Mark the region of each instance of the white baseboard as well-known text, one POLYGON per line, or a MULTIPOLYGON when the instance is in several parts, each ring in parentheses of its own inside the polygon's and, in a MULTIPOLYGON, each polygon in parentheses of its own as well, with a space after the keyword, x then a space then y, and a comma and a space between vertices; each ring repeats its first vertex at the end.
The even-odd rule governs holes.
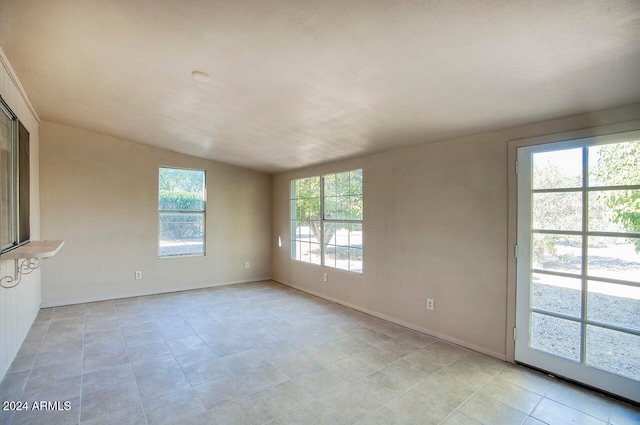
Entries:
POLYGON ((499 353, 454 337, 444 334, 386 315, 382 313, 359 306, 324 294, 309 290, 287 282, 269 277, 245 280, 211 283, 200 285, 195 285, 187 288, 171 289, 167 289, 157 292, 141 292, 120 297, 77 299, 61 304, 42 304, 41 308, 55 307, 63 305, 69 305, 87 303, 126 298, 155 295, 174 292, 179 292, 230 285, 256 282, 267 281, 271 280, 300 291, 347 307, 387 321, 443 340, 501 360, 506 361, 506 355, 503 353, 499 353))
POLYGON ((456 338, 451 336, 430 330, 401 320, 360 306, 313 291, 273 278, 271 280, 301 291, 336 303, 373 316, 390 322, 443 340, 501 360, 506 361, 506 354, 496 352, 456 338))
POLYGON ((40 308, 45 308, 86 303, 105 301, 111 300, 156 295, 175 292, 179 292, 223 286, 237 284, 267 281, 272 280, 271 277, 265 277, 263 278, 254 278, 246 280, 230 281, 224 282, 210 283, 180 288, 165 288, 159 291, 145 292, 141 292, 119 296, 117 295, 106 297, 102 297, 94 298, 94 297, 74 299, 63 303, 41 303, 40 308))

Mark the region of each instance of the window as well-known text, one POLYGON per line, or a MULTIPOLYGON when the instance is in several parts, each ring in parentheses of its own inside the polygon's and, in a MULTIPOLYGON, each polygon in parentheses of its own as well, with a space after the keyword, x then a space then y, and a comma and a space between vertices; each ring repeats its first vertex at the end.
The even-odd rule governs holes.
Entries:
POLYGON ((0 100, 0 238, 0 244, 3 252, 28 242, 30 238, 30 204, 29 133, 1 97, 0 100))
POLYGON ((362 273, 362 240, 363 212, 362 169, 306 178, 291 181, 291 259, 362 273))
POLYGON ((159 236, 158 253, 160 257, 194 255, 204 255, 205 251, 204 240, 205 231, 206 181, 204 170, 195 170, 171 168, 159 168, 159 236))
POLYGON ((312 177, 298 180, 291 181, 291 233, 292 237, 291 252, 291 258, 320 265, 322 256, 320 243, 322 231, 321 228, 320 177, 312 177))

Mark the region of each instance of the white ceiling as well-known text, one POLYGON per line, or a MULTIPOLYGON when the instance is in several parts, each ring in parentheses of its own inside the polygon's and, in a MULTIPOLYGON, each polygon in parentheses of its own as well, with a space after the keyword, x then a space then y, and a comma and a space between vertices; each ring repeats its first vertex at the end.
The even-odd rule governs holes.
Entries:
POLYGON ((0 0, 0 43, 41 118, 201 157, 272 172, 529 123, 640 101, 640 0, 465 0, 108 0, 0 0), (208 84, 192 80, 192 70, 203 70, 213 78, 208 84))

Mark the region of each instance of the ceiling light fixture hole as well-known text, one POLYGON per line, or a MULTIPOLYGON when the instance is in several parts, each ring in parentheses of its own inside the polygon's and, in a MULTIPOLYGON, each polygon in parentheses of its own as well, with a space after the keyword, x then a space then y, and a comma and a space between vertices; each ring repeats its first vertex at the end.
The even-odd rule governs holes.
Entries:
POLYGON ((210 81, 211 77, 207 74, 201 71, 193 71, 191 74, 194 80, 205 83, 210 81))

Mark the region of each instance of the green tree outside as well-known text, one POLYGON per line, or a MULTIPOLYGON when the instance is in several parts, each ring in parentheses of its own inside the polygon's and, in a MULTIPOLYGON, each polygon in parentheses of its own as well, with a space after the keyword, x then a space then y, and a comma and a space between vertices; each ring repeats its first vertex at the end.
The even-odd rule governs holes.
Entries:
MULTIPOLYGON (((598 156, 595 168, 590 174, 595 178, 598 183, 607 186, 640 185, 640 140, 628 142, 601 146, 591 151, 598 156)), ((640 233, 640 189, 612 191, 603 195, 605 204, 610 212, 610 219, 614 222, 622 225, 626 232, 633 233, 640 233)), ((632 239, 635 246, 636 252, 640 252, 640 239, 632 239)))
MULTIPOLYGON (((327 175, 324 179, 324 184, 322 192, 324 196, 324 218, 338 221, 361 220, 363 215, 362 184, 362 170, 356 170, 342 173, 327 175)), ((317 241, 326 246, 333 238, 338 229, 337 225, 326 225, 322 233, 321 190, 321 177, 311 177, 293 181, 291 189, 292 209, 292 217, 295 213, 296 227, 308 226, 317 241)), ((349 228, 349 223, 340 224, 340 228, 349 228)))

